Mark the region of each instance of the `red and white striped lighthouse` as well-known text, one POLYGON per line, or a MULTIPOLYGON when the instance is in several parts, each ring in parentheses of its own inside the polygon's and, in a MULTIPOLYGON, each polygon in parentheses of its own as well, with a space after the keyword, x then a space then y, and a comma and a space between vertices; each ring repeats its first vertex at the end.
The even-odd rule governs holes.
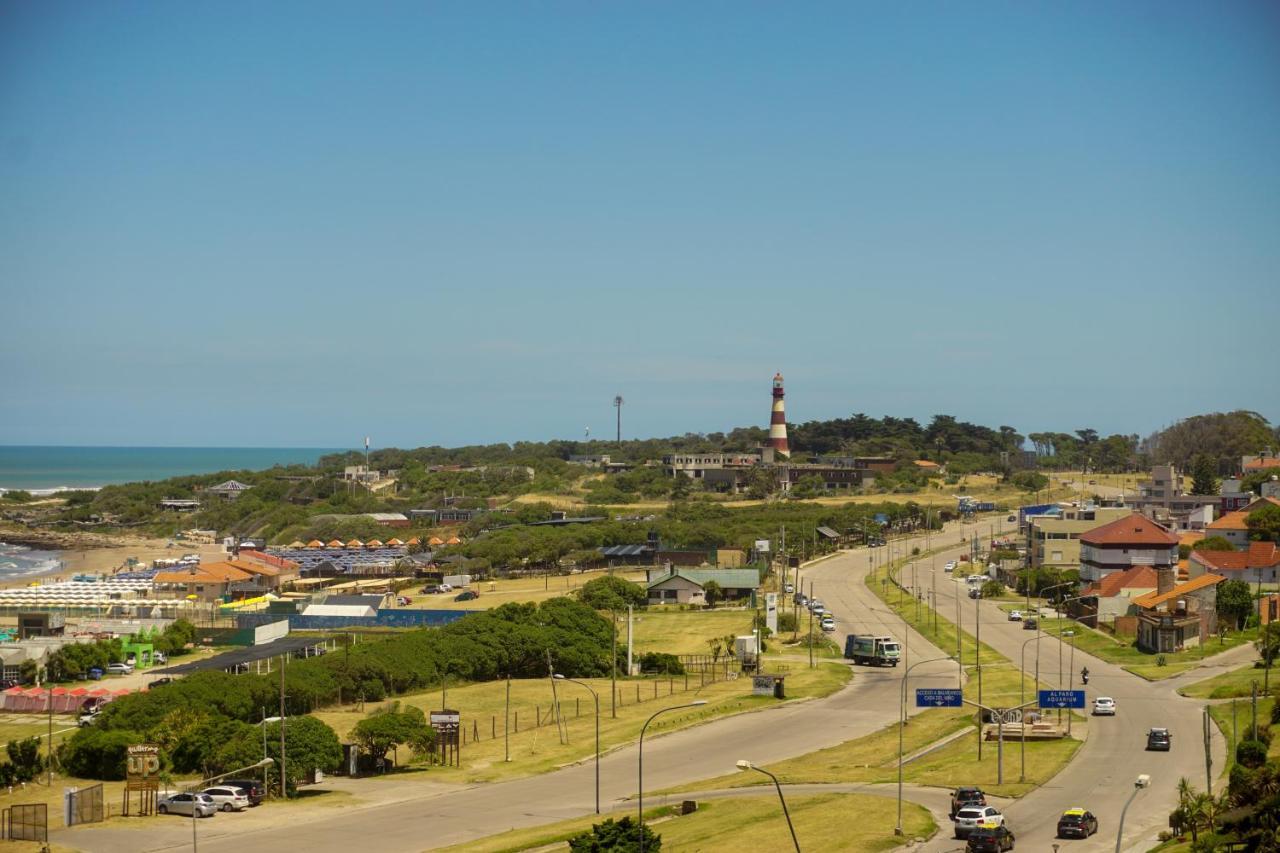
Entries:
POLYGON ((783 378, 782 373, 777 373, 773 380, 772 395, 773 399, 769 435, 769 446, 773 449, 776 456, 789 457, 790 455, 788 443, 785 412, 783 378))

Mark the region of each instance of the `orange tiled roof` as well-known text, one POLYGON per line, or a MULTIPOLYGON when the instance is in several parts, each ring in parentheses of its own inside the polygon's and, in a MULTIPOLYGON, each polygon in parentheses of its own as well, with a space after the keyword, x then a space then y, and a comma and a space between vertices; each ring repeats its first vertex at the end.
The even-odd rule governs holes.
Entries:
POLYGON ((154 578, 155 583, 172 583, 176 584, 195 583, 218 583, 249 580, 253 575, 225 562, 220 563, 202 563, 192 570, 182 570, 158 573, 154 578))
POLYGON ((1176 585, 1174 589, 1164 593, 1152 592, 1134 599, 1134 604, 1145 609, 1149 609, 1166 602, 1195 591, 1215 585, 1225 580, 1224 576, 1207 573, 1185 583, 1176 585))
POLYGON ((1243 466, 1245 471, 1257 471, 1275 468, 1280 470, 1280 458, 1274 457, 1257 459, 1243 466))
POLYGON ((1235 551, 1193 551, 1192 557, 1199 563, 1207 568, 1223 571, 1240 571, 1257 568, 1269 568, 1280 564, 1280 549, 1273 542, 1252 542, 1247 550, 1235 551))
POLYGON ((1179 539, 1165 528, 1139 513, 1134 514, 1108 523, 1081 534, 1080 542, 1092 545, 1133 545, 1172 546, 1178 544, 1179 539))
POLYGON ((1207 526, 1207 530, 1230 530, 1234 531, 1247 530, 1246 520, 1248 515, 1246 511, 1240 510, 1227 513, 1207 526))
POLYGON ((938 463, 928 460, 915 460, 914 464, 922 468, 938 468, 942 467, 938 463))
POLYGON ((1190 531, 1182 534, 1179 538, 1179 545, 1183 545, 1192 546, 1206 538, 1202 532, 1198 531, 1190 531))
POLYGON ((1086 590, 1086 594, 1109 598, 1118 595, 1122 589, 1155 589, 1157 585, 1157 572, 1150 566, 1136 566, 1122 572, 1114 572, 1095 582, 1086 590))

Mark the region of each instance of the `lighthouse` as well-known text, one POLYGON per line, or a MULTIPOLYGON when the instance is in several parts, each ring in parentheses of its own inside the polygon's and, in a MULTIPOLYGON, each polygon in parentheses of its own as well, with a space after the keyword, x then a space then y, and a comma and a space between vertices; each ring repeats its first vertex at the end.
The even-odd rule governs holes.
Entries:
POLYGON ((773 450, 776 456, 790 457, 787 434, 785 411, 783 377, 779 371, 773 379, 772 398, 772 407, 769 434, 769 445, 773 450))

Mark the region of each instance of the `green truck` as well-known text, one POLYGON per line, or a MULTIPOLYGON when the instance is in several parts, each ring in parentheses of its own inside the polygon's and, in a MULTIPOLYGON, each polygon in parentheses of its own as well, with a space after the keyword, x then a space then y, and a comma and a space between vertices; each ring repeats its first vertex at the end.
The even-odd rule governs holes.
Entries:
POLYGON ((900 647, 896 640, 889 636, 859 635, 847 635, 844 652, 844 658, 852 660, 857 664, 880 666, 897 666, 900 656, 900 647))

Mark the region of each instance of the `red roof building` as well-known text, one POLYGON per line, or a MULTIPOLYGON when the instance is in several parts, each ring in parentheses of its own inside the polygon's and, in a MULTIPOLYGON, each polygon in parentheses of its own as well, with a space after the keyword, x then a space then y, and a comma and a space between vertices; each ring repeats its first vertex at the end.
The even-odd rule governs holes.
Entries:
POLYGON ((1193 578, 1209 572, 1230 579, 1243 580, 1250 583, 1276 583, 1280 573, 1280 547, 1271 542, 1250 542, 1248 549, 1236 551, 1193 551, 1190 560, 1190 573, 1193 578))
POLYGON ((1083 580, 1100 581, 1110 574, 1123 572, 1135 566, 1148 566, 1158 570, 1164 568, 1173 569, 1177 566, 1179 538, 1168 530, 1140 513, 1135 513, 1103 525, 1081 534, 1080 574, 1083 580))

